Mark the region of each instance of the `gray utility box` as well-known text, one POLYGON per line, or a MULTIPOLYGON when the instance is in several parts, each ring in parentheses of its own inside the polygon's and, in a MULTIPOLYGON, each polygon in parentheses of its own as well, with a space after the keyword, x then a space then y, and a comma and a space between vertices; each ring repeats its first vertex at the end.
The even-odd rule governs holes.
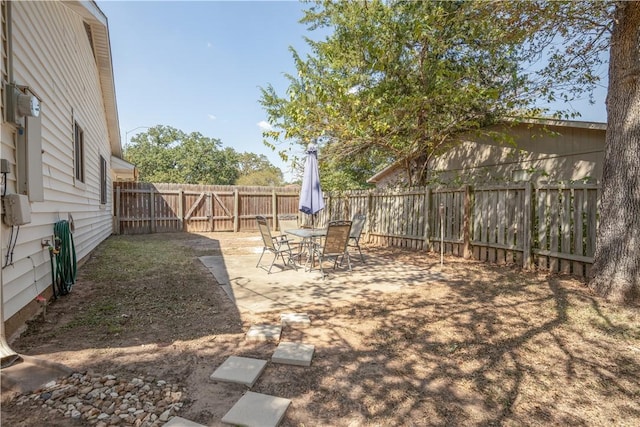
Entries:
POLYGON ((6 225, 11 226, 17 226, 29 223, 31 222, 31 215, 30 204, 27 196, 19 194, 9 194, 2 197, 3 211, 3 220, 6 225))

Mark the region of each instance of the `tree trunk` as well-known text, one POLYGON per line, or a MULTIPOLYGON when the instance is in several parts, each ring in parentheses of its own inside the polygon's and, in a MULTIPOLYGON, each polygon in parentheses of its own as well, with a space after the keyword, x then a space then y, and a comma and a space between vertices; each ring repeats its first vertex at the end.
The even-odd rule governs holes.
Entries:
POLYGON ((611 40, 607 103, 608 125, 603 170, 601 204, 592 279, 589 285, 596 293, 610 300, 620 303, 631 303, 640 301, 640 2, 621 2, 616 3, 613 29, 611 40))

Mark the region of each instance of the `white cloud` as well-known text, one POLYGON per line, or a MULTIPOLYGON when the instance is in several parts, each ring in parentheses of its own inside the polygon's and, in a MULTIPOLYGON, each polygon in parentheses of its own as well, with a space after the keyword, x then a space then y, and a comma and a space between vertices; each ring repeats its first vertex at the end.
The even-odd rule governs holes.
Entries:
POLYGON ((272 128, 272 126, 267 122, 263 120, 257 123, 257 126, 264 131, 273 129, 272 128))
POLYGON ((208 115, 209 120, 213 121, 217 119, 217 117, 216 116, 212 114, 208 114, 207 117, 208 115))
POLYGON ((213 46, 214 45, 210 42, 207 42, 206 46, 208 47, 206 48, 212 48, 213 46))

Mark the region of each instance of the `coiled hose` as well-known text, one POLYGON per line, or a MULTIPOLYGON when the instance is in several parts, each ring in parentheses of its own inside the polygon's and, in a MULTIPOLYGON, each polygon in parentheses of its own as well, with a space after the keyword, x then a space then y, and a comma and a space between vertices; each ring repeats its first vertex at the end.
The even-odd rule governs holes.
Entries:
POLYGON ((54 224, 54 246, 50 248, 50 259, 52 271, 53 292, 55 297, 68 294, 75 283, 77 270, 77 262, 75 248, 69 222, 65 220, 61 220, 54 224), (53 260, 55 254, 55 267, 53 260))

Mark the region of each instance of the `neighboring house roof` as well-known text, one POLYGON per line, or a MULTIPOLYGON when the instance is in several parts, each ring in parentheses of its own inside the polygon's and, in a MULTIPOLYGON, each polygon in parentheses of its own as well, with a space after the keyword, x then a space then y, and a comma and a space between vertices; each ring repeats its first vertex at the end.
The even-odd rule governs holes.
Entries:
MULTIPOLYGON (((528 118, 524 119, 512 117, 514 118, 506 118, 505 121, 510 122, 514 122, 537 125, 544 126, 549 126, 566 127, 587 129, 604 130, 606 131, 607 127, 607 123, 582 121, 562 120, 539 118, 528 118)), ((366 183, 374 184, 395 173, 398 169, 402 167, 402 161, 397 161, 383 169, 368 179, 366 183)))
POLYGON ((119 158, 122 158, 122 151, 117 108, 115 91, 115 87, 107 18, 94 1, 63 1, 64 4, 82 17, 85 22, 89 25, 99 77, 107 124, 108 134, 112 155, 119 158))

